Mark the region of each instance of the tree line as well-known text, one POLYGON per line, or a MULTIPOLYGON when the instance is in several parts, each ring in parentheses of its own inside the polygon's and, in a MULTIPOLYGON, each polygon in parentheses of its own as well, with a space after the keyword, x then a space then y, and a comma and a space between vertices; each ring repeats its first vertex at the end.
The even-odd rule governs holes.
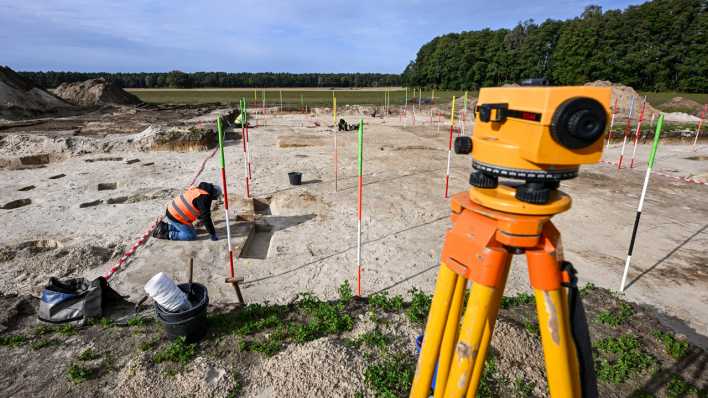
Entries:
POLYGON ((689 92, 708 92, 708 0, 655 0, 636 6, 631 6, 624 10, 603 11, 600 6, 588 6, 579 17, 566 21, 547 20, 539 25, 532 20, 522 22, 512 29, 469 31, 438 36, 420 48, 414 61, 409 63, 402 75, 402 84, 409 86, 423 86, 447 89, 468 89, 512 83, 528 78, 544 77, 556 85, 582 84, 593 80, 608 80, 632 86, 637 89, 658 91, 673 90, 689 92))
POLYGON ((364 73, 247 73, 203 72, 187 73, 179 71, 173 71, 165 73, 105 73, 101 72, 93 73, 48 71, 46 72, 17 72, 22 76, 29 79, 36 85, 43 88, 54 88, 65 82, 69 83, 82 81, 101 77, 114 82, 125 88, 189 88, 212 87, 222 88, 235 87, 335 87, 359 87, 398 86, 402 83, 399 74, 364 73))

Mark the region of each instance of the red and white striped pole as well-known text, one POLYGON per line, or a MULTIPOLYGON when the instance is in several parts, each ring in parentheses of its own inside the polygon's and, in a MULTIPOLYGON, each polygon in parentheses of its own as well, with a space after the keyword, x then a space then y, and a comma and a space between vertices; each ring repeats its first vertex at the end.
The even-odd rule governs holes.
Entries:
POLYGON ((452 98, 452 110, 451 114, 449 136, 448 153, 446 174, 445 179, 445 183, 444 198, 448 199, 449 185, 449 179, 451 167, 452 142, 454 125, 455 101, 455 95, 452 98))
POLYGON ((611 119, 610 127, 608 131, 607 146, 608 149, 609 147, 611 142, 612 136, 612 130, 616 116, 617 111, 618 107, 618 99, 616 96, 614 103, 611 119))
POLYGON ((634 143, 632 157, 630 163, 630 168, 633 168, 635 159, 638 142, 641 132, 641 127, 644 115, 645 108, 646 104, 646 97, 645 95, 641 108, 638 120, 638 122, 634 139, 634 143))
POLYGON ((708 104, 704 104, 704 107, 702 112, 701 113, 700 119, 698 123, 696 134, 692 147, 695 150, 696 145, 699 137, 700 136, 704 118, 705 117, 706 109, 708 108, 708 104))
POLYGON ((250 189, 250 181, 248 161, 247 144, 247 127, 245 127, 247 123, 246 101, 242 97, 241 102, 241 117, 242 139, 243 154, 244 164, 244 175, 246 198, 251 198, 250 189))
POLYGON ((625 129, 624 134, 623 142, 618 162, 618 169, 621 169, 625 150, 626 146, 627 139, 631 132, 631 120, 633 112, 634 106, 635 97, 631 97, 630 105, 625 129))

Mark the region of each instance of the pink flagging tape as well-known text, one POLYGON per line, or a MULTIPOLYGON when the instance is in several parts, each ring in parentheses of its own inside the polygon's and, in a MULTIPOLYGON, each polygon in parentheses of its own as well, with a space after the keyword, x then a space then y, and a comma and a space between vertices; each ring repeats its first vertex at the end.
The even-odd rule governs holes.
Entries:
MULTIPOLYGON (((131 246, 129 250, 125 252, 114 266, 104 274, 104 278, 108 280, 118 271, 137 250, 142 245, 146 243, 152 233, 162 220, 162 215, 155 220, 135 243, 131 246)), ((203 172, 206 162, 214 156, 218 149, 218 147, 208 154, 208 155, 201 163, 193 178, 188 186, 193 186, 200 175, 203 172)))
MULTIPOLYGON (((664 177, 675 179, 675 180, 689 183, 708 186, 708 181, 703 181, 689 177, 677 176, 669 174, 656 171, 652 170, 652 174, 658 175, 664 177)), ((617 162, 608 161, 604 160, 601 160, 601 163, 616 166, 617 162)))

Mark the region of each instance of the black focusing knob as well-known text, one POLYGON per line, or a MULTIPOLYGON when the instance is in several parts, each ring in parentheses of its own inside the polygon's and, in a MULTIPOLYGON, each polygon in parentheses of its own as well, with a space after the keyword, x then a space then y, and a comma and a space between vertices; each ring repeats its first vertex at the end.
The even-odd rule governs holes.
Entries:
POLYGON ((460 154, 464 155, 472 153, 473 144, 471 138, 466 136, 460 136, 455 139, 454 144, 454 150, 456 154, 460 154))

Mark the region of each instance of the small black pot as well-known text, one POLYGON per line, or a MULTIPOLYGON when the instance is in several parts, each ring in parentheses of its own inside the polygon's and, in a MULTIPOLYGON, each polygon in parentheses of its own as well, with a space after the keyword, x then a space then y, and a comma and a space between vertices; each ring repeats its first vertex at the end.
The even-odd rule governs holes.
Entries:
POLYGON ((291 185, 301 185, 302 181, 302 173, 300 172, 289 172, 288 175, 289 181, 291 185))

